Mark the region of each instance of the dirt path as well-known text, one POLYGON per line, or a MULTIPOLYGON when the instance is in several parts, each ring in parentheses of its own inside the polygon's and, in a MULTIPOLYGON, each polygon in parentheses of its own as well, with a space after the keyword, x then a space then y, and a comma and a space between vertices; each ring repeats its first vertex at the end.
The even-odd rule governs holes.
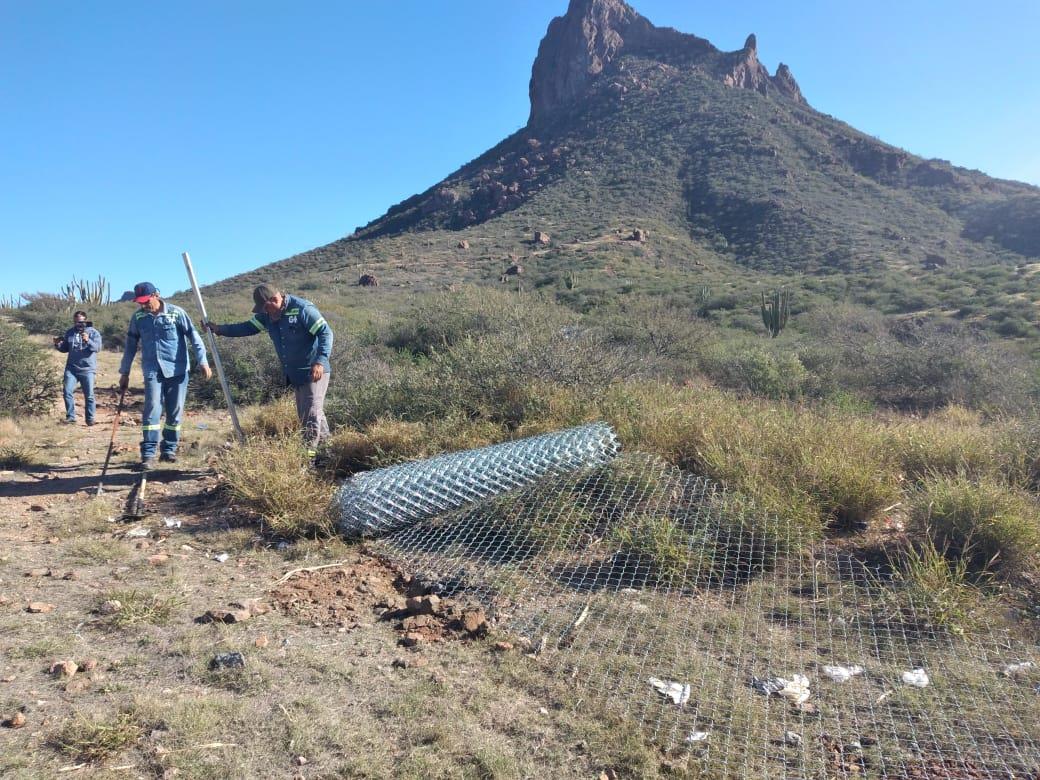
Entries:
POLYGON ((597 777, 609 767, 640 766, 639 774, 657 774, 654 758, 637 741, 618 739, 618 726, 590 718, 577 704, 551 694, 534 660, 495 646, 497 639, 431 625, 425 618, 406 624, 405 579, 355 548, 336 540, 290 543, 261 536, 251 518, 226 503, 210 463, 229 437, 226 414, 190 413, 185 417, 181 462, 150 475, 145 517, 127 523, 121 513, 137 480, 140 391, 127 410, 101 498, 95 494, 114 415, 117 354, 105 353, 100 361, 97 426, 62 426, 60 408, 49 419, 17 420, 23 438, 32 439, 40 464, 0 473, 0 722, 0 776, 7 777, 597 777))

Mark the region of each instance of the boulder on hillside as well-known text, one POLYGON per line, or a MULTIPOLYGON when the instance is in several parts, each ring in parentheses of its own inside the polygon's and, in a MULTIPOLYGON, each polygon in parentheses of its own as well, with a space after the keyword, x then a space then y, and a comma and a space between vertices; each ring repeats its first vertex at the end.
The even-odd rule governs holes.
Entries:
POLYGON ((638 242, 643 243, 648 240, 649 235, 647 231, 643 229, 637 228, 632 231, 630 238, 630 240, 638 242))
POLYGON ((468 250, 470 247, 468 240, 460 240, 457 245, 457 248, 463 250, 468 250))
POLYGON ((548 246, 551 242, 551 238, 549 234, 543 231, 534 231, 534 243, 543 246, 548 246))
POLYGON ((372 274, 365 273, 361 275, 358 281, 358 285, 364 287, 374 287, 379 285, 378 279, 372 274))

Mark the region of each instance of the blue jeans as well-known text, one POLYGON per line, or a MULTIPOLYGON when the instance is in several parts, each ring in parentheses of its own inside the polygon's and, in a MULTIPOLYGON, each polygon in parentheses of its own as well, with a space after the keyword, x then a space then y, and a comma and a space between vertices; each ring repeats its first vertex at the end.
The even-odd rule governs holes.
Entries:
POLYGON ((180 436, 181 420, 188 384, 188 373, 168 378, 164 377, 152 371, 144 375, 144 408, 142 416, 142 427, 143 437, 140 448, 142 459, 153 458, 159 445, 161 432, 161 453, 172 454, 176 452, 180 436), (163 425, 159 424, 161 414, 165 414, 165 421, 163 425))
POLYGON ((95 376, 93 372, 75 373, 67 369, 64 371, 63 391, 66 414, 66 420, 75 421, 76 417, 74 394, 77 384, 82 386, 85 402, 85 409, 86 423, 94 422, 96 407, 94 389, 95 376))

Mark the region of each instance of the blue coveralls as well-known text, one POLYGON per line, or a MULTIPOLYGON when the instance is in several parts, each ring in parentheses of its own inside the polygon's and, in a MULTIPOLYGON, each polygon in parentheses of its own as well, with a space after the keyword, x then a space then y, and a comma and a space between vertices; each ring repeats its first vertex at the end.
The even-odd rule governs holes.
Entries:
POLYGON ((70 328, 64 335, 62 341, 56 346, 59 351, 68 354, 63 379, 63 393, 67 420, 73 422, 76 418, 74 394, 77 384, 82 387, 85 401, 85 415, 87 424, 92 424, 95 418, 96 406, 94 391, 96 368, 96 355, 102 348, 101 333, 92 327, 88 327, 82 332, 87 334, 88 339, 84 343, 81 333, 74 328, 70 328))
POLYGON ((323 411, 324 398, 331 374, 330 359, 333 342, 332 329, 315 305, 308 300, 291 295, 285 295, 282 316, 274 322, 264 313, 255 314, 249 321, 219 326, 219 335, 233 337, 253 336, 266 330, 273 343, 287 380, 294 387, 298 415, 303 426, 310 454, 313 455, 319 442, 329 435, 329 428, 323 411), (323 366, 324 374, 321 382, 313 383, 311 377, 311 366, 317 363, 323 366))
POLYGON ((160 414, 165 413, 165 422, 161 427, 162 434, 161 453, 175 454, 180 436, 181 420, 188 384, 188 342, 192 346, 199 367, 208 365, 205 345, 187 313, 177 306, 162 300, 162 309, 155 315, 145 309, 136 312, 130 319, 120 373, 128 375, 140 342, 145 397, 142 418, 143 437, 140 449, 142 459, 154 458, 160 439, 160 414))

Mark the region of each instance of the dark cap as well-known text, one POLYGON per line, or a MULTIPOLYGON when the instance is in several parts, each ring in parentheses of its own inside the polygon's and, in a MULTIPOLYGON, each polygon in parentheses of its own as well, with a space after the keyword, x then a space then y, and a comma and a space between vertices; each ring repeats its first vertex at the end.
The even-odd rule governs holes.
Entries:
POLYGON ((152 284, 148 282, 143 282, 135 285, 133 292, 134 294, 134 302, 141 304, 147 302, 152 296, 158 292, 156 287, 152 284))
POLYGON ((253 308, 253 313, 261 313, 266 303, 277 296, 281 295, 280 291, 276 288, 267 284, 261 284, 254 289, 253 296, 255 304, 253 308))

